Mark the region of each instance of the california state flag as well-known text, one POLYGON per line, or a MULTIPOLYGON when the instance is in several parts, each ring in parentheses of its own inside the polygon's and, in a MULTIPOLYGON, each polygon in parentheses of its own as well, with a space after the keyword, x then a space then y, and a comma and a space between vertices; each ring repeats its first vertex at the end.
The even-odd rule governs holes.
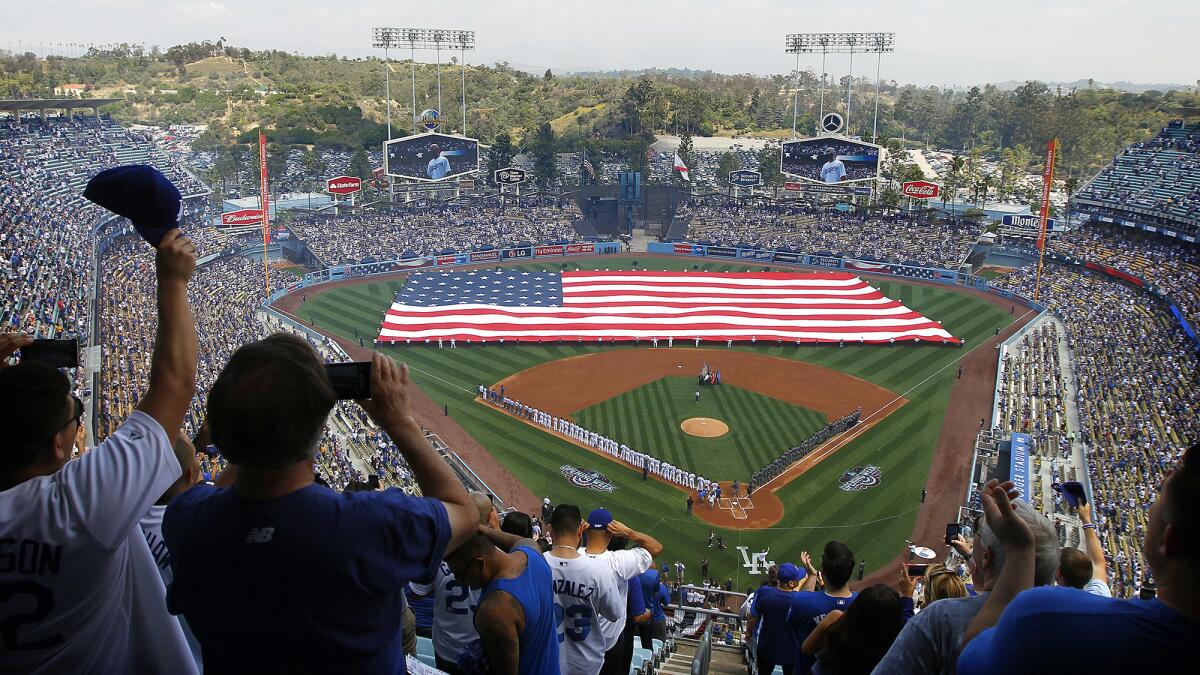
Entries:
POLYGON ((690 181, 689 171, 677 152, 675 155, 673 170, 679 171, 683 179, 690 181))

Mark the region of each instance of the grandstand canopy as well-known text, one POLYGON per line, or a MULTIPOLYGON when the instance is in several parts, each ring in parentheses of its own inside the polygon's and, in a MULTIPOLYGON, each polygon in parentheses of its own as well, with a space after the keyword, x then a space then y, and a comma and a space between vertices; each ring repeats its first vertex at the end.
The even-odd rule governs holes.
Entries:
POLYGON ((85 108, 96 108, 125 100, 121 98, 64 98, 62 99, 0 99, 0 112, 35 111, 43 112, 50 110, 85 108))

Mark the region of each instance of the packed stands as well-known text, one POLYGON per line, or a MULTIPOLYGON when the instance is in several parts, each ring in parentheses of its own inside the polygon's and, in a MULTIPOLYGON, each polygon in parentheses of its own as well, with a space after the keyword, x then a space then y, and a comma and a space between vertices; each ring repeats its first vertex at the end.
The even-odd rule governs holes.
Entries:
POLYGON ((1193 233, 1200 229, 1200 126, 1184 126, 1180 119, 1167 125, 1153 138, 1128 147, 1100 172, 1073 197, 1076 207, 1087 213, 1116 215, 1152 224, 1165 225, 1193 233))
POLYGON ((921 220, 865 218, 795 206, 774 206, 750 208, 709 203, 682 207, 676 217, 690 220, 687 239, 693 242, 772 249, 783 248, 804 253, 842 256, 866 260, 900 262, 917 266, 928 266, 955 269, 964 261, 983 230, 982 225, 947 223, 921 220))
POLYGON ((1200 261, 1197 256, 1197 245, 1176 238, 1142 232, 1119 226, 1100 223, 1092 223, 1082 228, 1062 235, 1051 241, 1051 250, 1076 258, 1100 263, 1141 278, 1175 301, 1192 326, 1200 325, 1200 261))
MULTIPOLYGON (((1104 540, 1112 561, 1113 589, 1116 595, 1129 595, 1141 580, 1142 540, 1152 493, 1166 470, 1175 465, 1189 441, 1200 435, 1200 403, 1194 378, 1200 364, 1195 348, 1161 304, 1150 295, 1100 274, 1075 272, 1063 266, 1047 265, 1042 275, 1041 299, 1065 322, 1077 386, 1081 433, 1096 498, 1096 512, 1103 518, 1104 540)), ((1056 417, 1060 409, 1053 396, 1059 385, 1051 362, 1047 369, 1035 368, 1032 386, 1038 403, 1026 409, 1023 397, 1012 398, 1007 409, 1008 426, 1027 426, 1020 417, 1027 412, 1035 418, 1027 424, 1031 430, 1041 429, 1052 439, 1059 431, 1056 417)), ((993 282, 996 286, 1032 297, 1035 273, 1030 266, 993 282)))
POLYGON ((406 257, 545 243, 565 243, 577 240, 572 222, 581 216, 572 202, 553 199, 532 199, 518 208, 501 206, 496 199, 463 201, 445 205, 423 204, 417 209, 397 208, 380 213, 333 216, 306 216, 293 221, 290 226, 297 237, 305 241, 316 257, 325 265, 333 265, 390 260, 406 257))

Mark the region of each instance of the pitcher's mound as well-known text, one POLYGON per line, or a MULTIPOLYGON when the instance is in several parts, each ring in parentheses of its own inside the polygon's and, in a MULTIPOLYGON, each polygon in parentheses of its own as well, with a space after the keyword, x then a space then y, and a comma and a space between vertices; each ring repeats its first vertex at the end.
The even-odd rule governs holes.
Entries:
POLYGON ((721 436, 729 432, 729 426, 720 420, 703 417, 696 417, 687 419, 681 423, 681 429, 686 433, 693 436, 709 438, 721 436))

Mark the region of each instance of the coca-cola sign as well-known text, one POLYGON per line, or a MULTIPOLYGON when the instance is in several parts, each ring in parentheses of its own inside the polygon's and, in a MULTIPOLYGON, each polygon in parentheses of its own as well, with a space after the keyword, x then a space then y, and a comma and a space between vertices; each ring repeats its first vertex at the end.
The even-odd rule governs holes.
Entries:
POLYGON ((243 209, 221 214, 221 223, 225 226, 240 226, 253 225, 261 223, 263 219, 263 211, 260 209, 243 209))
POLYGON ((361 179, 349 176, 340 176, 327 180, 327 192, 334 194, 341 195, 352 194, 361 191, 361 179))
POLYGON ((910 181, 902 184, 901 191, 904 196, 917 199, 933 199, 939 196, 940 189, 939 185, 931 182, 923 181, 910 181))

